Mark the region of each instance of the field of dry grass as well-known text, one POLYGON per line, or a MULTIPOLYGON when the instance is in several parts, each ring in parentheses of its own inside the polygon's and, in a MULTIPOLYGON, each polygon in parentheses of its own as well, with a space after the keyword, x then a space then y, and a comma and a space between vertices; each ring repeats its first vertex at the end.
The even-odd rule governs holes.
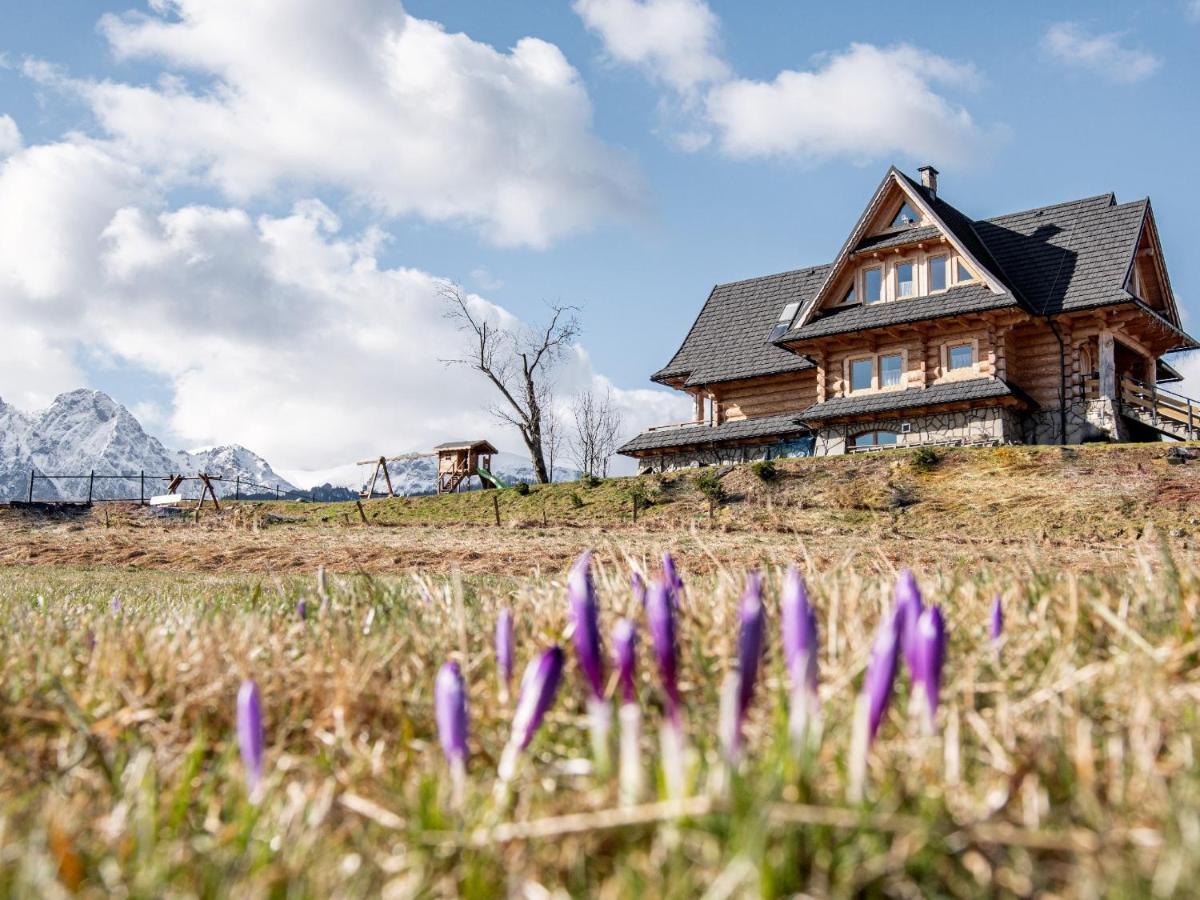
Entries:
POLYGON ((167 522, 128 507, 57 519, 0 511, 0 730, 0 893, 30 896, 679 896, 1190 896, 1200 875, 1200 716, 1200 573, 1192 547, 1200 517, 1195 485, 1200 463, 1168 467, 1162 447, 1087 448, 1065 455, 1054 449, 955 452, 926 467, 904 454, 787 463, 771 484, 742 468, 725 476, 728 497, 713 515, 686 478, 642 479, 653 502, 636 526, 626 518, 631 480, 501 494, 503 526, 488 525, 488 495, 372 502, 367 526, 331 507, 268 504, 167 522), (628 585, 631 569, 654 577, 662 549, 677 554, 687 586, 678 628, 687 743, 686 799, 665 804, 658 739, 664 694, 643 632, 636 685, 645 725, 639 753, 651 783, 636 805, 620 805, 614 780, 591 766, 582 677, 570 652, 562 687, 504 802, 495 797, 496 768, 514 710, 499 688, 491 635, 501 606, 514 612, 517 666, 555 642, 570 651, 564 569, 584 547, 596 548, 602 635, 626 615, 644 632, 644 614, 628 585), (905 676, 870 754, 865 801, 849 797, 853 713, 874 631, 886 612, 898 566, 914 566, 927 601, 943 605, 949 638, 944 691, 935 734, 926 735, 911 716, 905 676), (809 754, 797 754, 787 739, 788 690, 778 635, 780 567, 795 563, 805 572, 820 628, 821 738, 809 754), (741 763, 730 772, 717 745, 720 683, 736 661, 738 591, 752 566, 767 572, 767 649, 741 763), (433 676, 447 658, 460 662, 469 691, 470 751, 465 799, 455 807, 433 720, 433 676), (252 803, 234 736, 235 695, 247 677, 260 685, 266 724, 266 788, 252 803), (987 637, 988 607, 999 592, 1008 619, 999 648, 987 637), (333 571, 324 603, 312 572, 322 563, 333 571))

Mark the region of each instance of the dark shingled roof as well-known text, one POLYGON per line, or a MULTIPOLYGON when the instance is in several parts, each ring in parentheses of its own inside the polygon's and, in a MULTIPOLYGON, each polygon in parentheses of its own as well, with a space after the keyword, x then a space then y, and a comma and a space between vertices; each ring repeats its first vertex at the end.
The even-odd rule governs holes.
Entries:
POLYGON ((730 421, 718 426, 711 426, 702 424, 643 432, 618 449, 618 453, 627 454, 645 451, 692 446, 701 446, 760 438, 782 437, 806 433, 810 430, 798 422, 799 416, 795 413, 730 421))
MULTIPOLYGON (((1051 314, 1132 301, 1123 284, 1148 205, 1146 200, 1117 205, 1112 193, 982 220, 973 220, 902 173, 909 187, 921 193, 953 234, 1009 290, 1002 294, 991 293, 985 285, 974 285, 928 297, 902 300, 868 307, 835 308, 781 338, 782 342, 1016 305, 1034 314, 1051 314)), ((716 286, 673 360, 652 378, 660 382, 683 382, 686 387, 809 369, 812 362, 767 343, 767 337, 787 302, 811 300, 820 289, 831 266, 826 265, 716 286)), ((911 240, 930 226, 920 226, 867 239, 880 241, 911 240)))
POLYGON ((660 382, 686 377, 687 386, 797 371, 813 367, 811 360, 769 344, 767 340, 786 303, 813 295, 824 280, 828 265, 715 286, 680 349, 669 364, 651 378, 660 382))
POLYGON ((916 388, 834 398, 808 408, 798 416, 802 421, 811 422, 828 419, 913 409, 962 401, 972 401, 1017 396, 1013 388, 1002 380, 991 378, 975 378, 935 385, 922 389, 916 388))
POLYGON ((786 341, 822 337, 873 328, 932 319, 1018 305, 1018 301, 1010 294, 995 294, 983 283, 974 283, 969 285, 953 288, 941 294, 871 304, 832 308, 807 325, 791 330, 782 338, 786 341))
POLYGON ((866 250, 880 250, 917 242, 937 239, 941 234, 940 229, 934 225, 926 226, 912 226, 900 228, 865 237, 855 246, 854 252, 860 252, 866 250))

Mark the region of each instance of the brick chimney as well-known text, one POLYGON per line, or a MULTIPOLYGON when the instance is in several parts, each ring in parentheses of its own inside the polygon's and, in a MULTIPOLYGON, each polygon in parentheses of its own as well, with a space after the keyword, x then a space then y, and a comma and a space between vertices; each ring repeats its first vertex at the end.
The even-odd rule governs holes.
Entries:
POLYGON ((926 165, 918 168, 921 178, 921 182, 924 187, 928 189, 931 195, 936 199, 937 193, 939 171, 933 165, 926 165))

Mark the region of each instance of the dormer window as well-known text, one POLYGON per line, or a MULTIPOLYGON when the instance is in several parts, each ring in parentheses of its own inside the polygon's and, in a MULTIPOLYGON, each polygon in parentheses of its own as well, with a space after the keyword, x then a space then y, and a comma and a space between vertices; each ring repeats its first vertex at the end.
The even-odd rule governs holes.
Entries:
POLYGON ((947 286, 947 256, 931 256, 928 263, 929 267, 928 277, 929 285, 929 290, 931 293, 945 290, 947 286))
POLYGON ((857 295, 855 287, 852 283, 841 301, 842 306, 851 305, 855 305, 857 302, 857 295))
POLYGON ((916 295, 916 268, 913 262, 901 262, 895 266, 897 289, 897 296, 902 298, 916 295))
POLYGON ((891 223, 891 227, 895 228, 902 227, 906 227, 915 224, 919 221, 919 217, 913 210, 910 205, 906 202, 902 206, 891 223))
POLYGON ((956 260, 956 282, 960 284, 970 282, 975 280, 975 276, 967 266, 961 257, 956 260))
POLYGON ((783 336, 789 329, 799 308, 799 302, 791 302, 786 304, 777 322, 772 328, 768 338, 768 343, 773 343, 783 336))

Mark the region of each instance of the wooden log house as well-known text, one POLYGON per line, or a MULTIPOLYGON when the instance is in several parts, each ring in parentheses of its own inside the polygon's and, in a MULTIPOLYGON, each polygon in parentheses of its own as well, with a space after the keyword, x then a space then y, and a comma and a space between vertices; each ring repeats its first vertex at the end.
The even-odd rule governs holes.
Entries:
POLYGON ((1200 437, 1200 407, 1162 386, 1182 379, 1163 355, 1200 346, 1183 331, 1149 199, 1120 204, 1112 193, 981 220, 972 220, 939 195, 937 170, 926 165, 917 181, 890 167, 832 263, 716 286, 672 360, 651 379, 689 394, 695 403, 692 422, 649 429, 620 448, 644 470, 799 455, 827 455, 903 446, 1144 440, 1200 437))

